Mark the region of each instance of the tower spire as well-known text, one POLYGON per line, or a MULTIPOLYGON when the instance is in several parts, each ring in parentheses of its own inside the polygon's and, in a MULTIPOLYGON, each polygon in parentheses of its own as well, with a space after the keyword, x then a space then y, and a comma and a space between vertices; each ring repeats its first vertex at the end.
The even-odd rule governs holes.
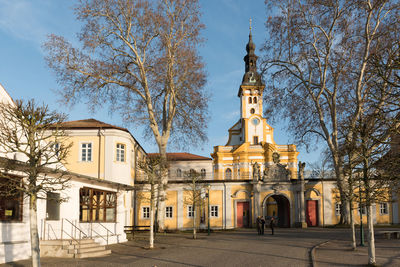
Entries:
POLYGON ((252 22, 252 20, 250 17, 249 22, 249 26, 250 34, 251 36, 252 24, 251 26, 252 22))

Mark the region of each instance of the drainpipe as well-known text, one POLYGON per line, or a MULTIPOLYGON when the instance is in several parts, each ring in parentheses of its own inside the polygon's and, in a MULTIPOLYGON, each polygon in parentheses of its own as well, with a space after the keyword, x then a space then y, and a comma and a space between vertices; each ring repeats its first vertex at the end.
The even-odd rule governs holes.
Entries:
POLYGON ((226 195, 226 186, 225 182, 223 182, 224 188, 224 229, 226 229, 226 200, 227 202, 226 195))
POLYGON ((99 146, 97 147, 99 147, 98 158, 98 179, 100 179, 100 171, 101 165, 100 167, 101 163, 100 164, 101 160, 101 134, 102 136, 101 130, 101 126, 98 131, 99 142, 99 146))
MULTIPOLYGON (((133 225, 136 226, 137 224, 137 194, 135 186, 134 188, 133 195, 133 225)), ((137 177, 137 152, 138 144, 135 144, 134 147, 134 182, 134 187, 135 185, 136 185, 137 177)))

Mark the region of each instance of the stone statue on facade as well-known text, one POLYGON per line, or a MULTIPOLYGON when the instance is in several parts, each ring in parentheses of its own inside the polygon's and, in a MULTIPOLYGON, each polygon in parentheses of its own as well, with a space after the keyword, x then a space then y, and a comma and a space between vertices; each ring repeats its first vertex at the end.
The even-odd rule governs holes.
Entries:
POLYGON ((304 180, 304 171, 306 163, 299 161, 298 168, 298 175, 300 180, 304 180))
POLYGON ((256 161, 253 165, 253 181, 257 181, 261 180, 260 169, 260 168, 257 162, 256 161))

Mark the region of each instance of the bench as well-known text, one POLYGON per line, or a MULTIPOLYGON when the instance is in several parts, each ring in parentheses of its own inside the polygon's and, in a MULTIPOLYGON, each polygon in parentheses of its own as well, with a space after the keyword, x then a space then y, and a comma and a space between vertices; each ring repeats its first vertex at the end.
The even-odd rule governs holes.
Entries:
POLYGON ((400 237, 400 231, 384 231, 379 233, 383 234, 384 238, 389 239, 391 239, 392 236, 397 239, 399 239, 400 237))
POLYGON ((128 240, 133 240, 135 232, 143 232, 150 231, 150 226, 140 225, 135 225, 133 226, 124 226, 124 231, 126 234, 128 240))

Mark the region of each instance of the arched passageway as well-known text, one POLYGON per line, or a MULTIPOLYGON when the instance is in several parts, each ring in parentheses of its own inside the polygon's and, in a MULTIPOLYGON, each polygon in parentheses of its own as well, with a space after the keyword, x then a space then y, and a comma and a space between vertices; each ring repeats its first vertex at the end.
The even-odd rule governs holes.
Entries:
POLYGON ((288 199, 284 196, 282 195, 273 195, 269 197, 268 197, 264 203, 264 215, 267 219, 267 220, 274 216, 276 223, 277 227, 290 227, 290 203, 288 199))

